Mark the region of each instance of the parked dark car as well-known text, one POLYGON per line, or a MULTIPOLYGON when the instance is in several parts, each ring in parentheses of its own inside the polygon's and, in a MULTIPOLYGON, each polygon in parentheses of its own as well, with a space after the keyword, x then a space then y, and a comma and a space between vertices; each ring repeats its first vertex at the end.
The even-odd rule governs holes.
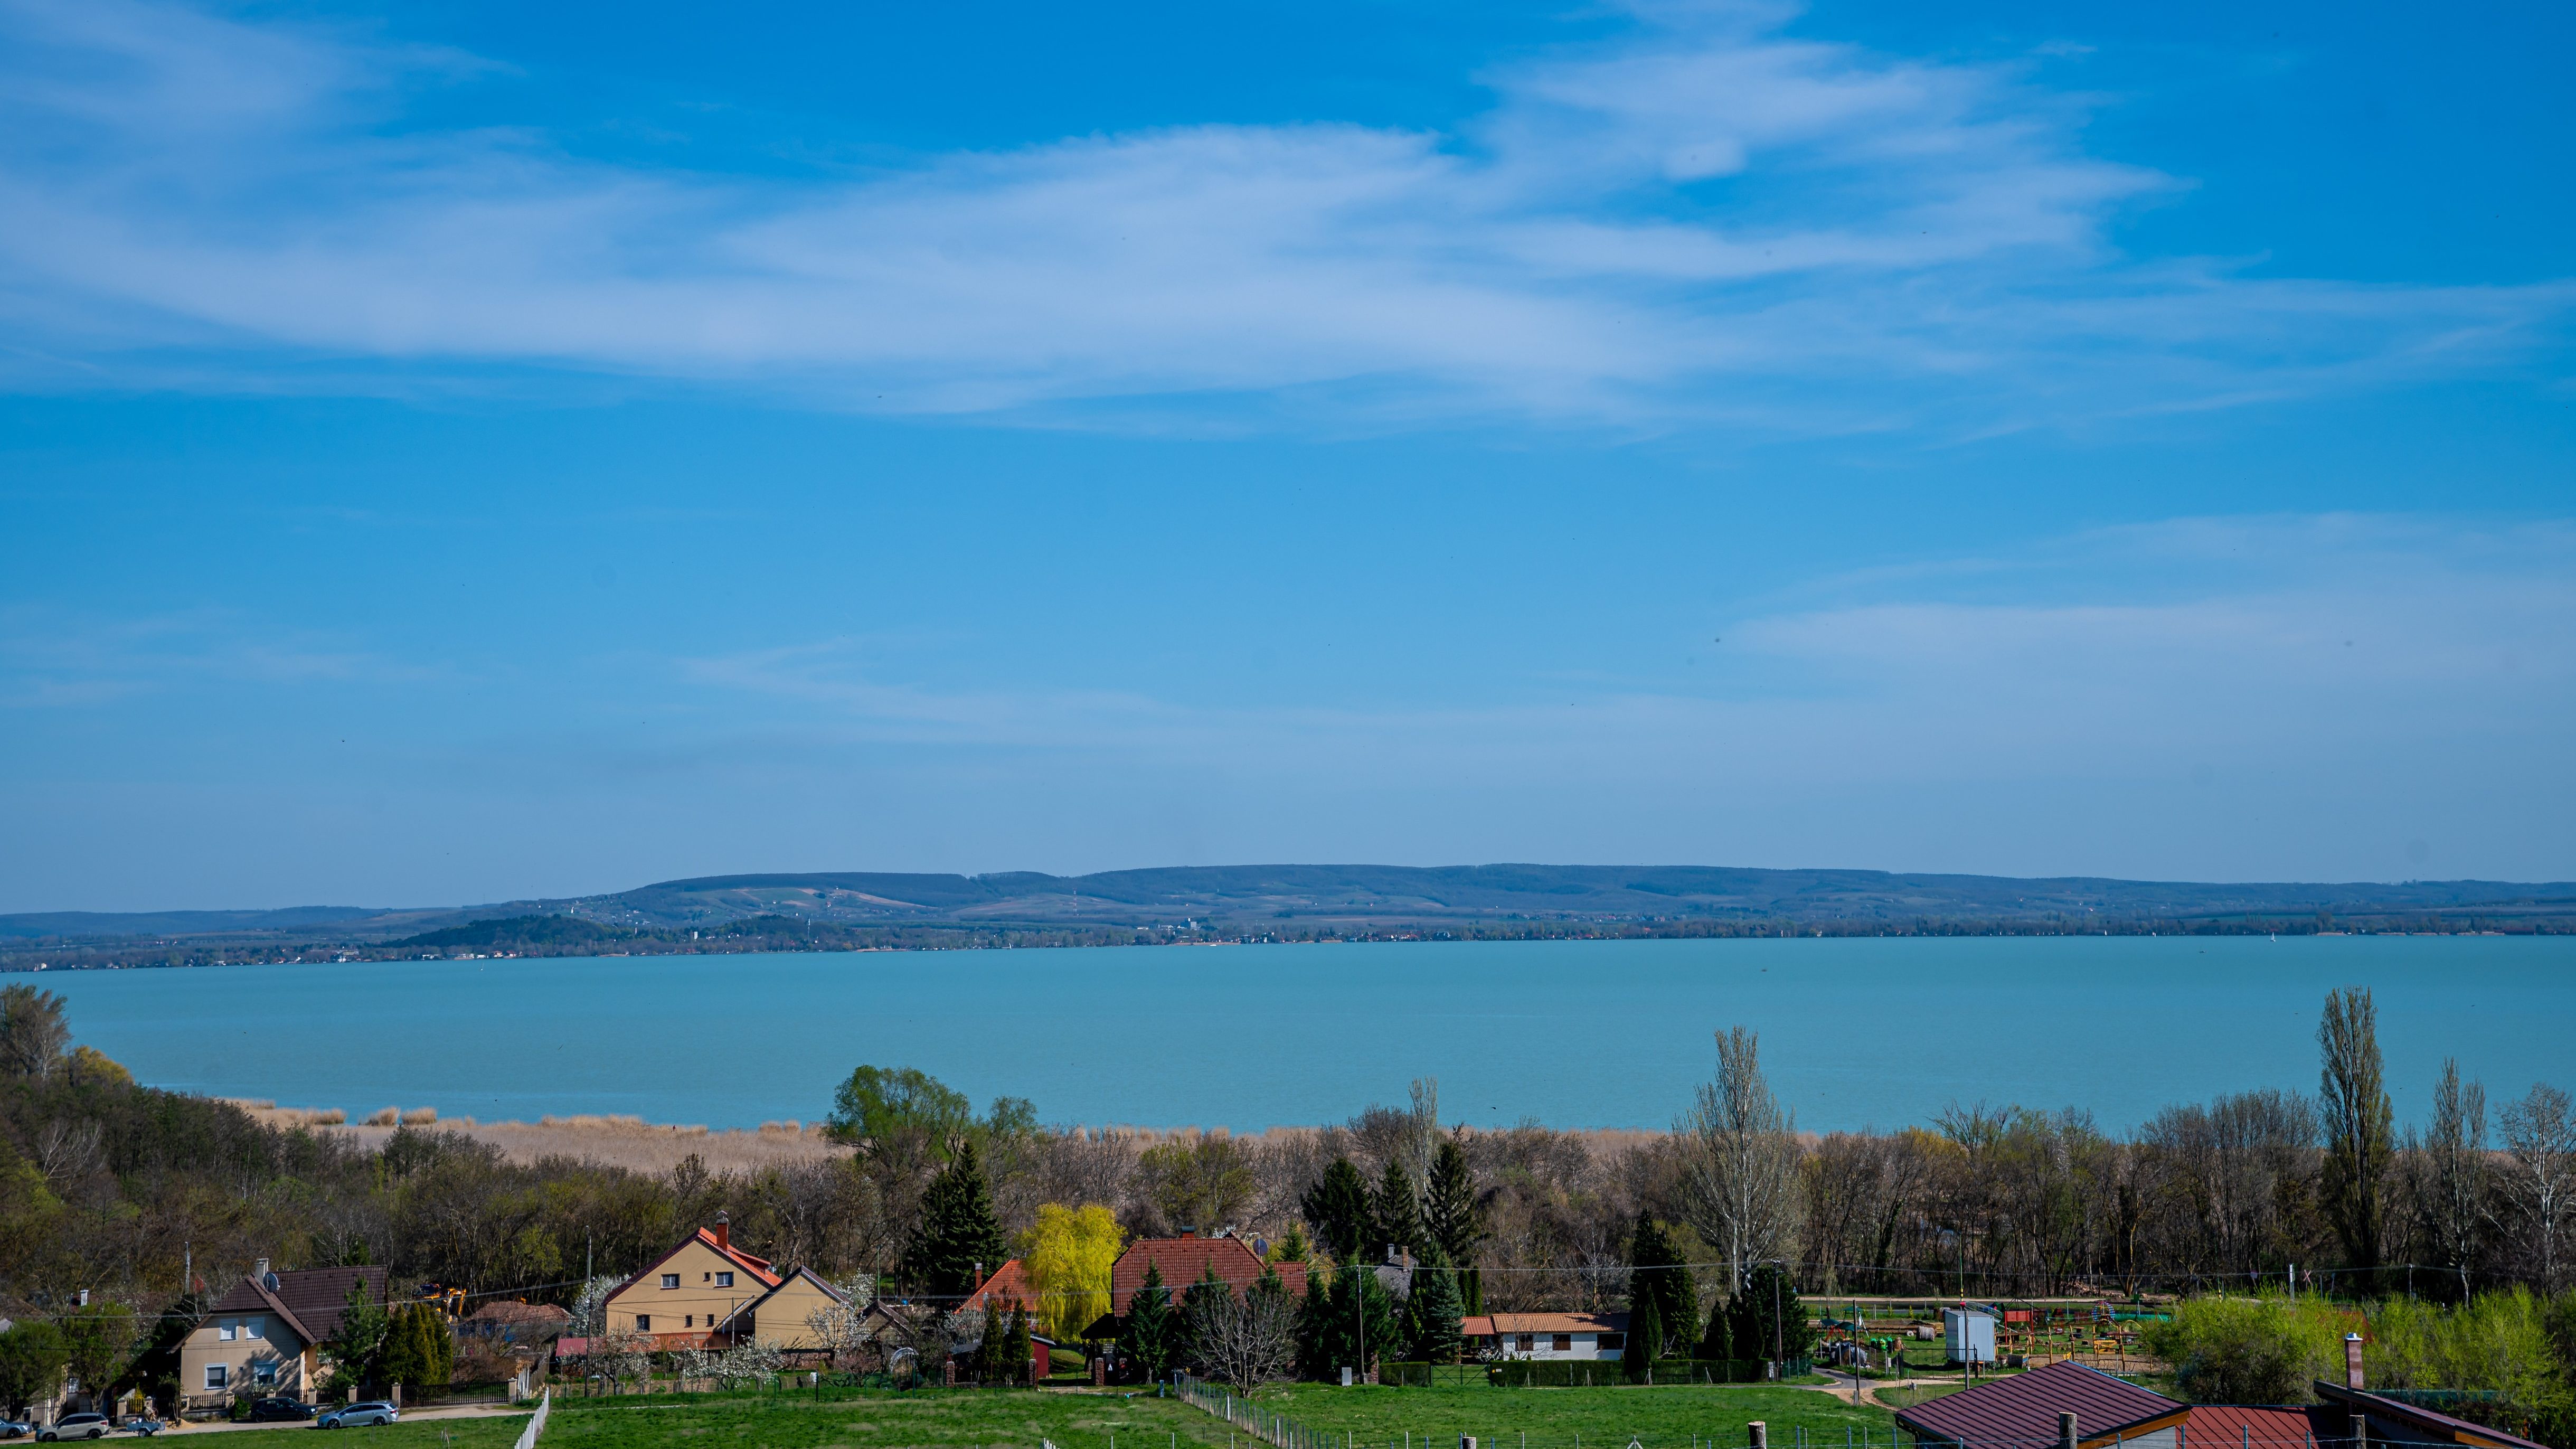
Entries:
POLYGON ((296 1400, 280 1397, 267 1397, 259 1400, 252 1405, 247 1416, 250 1422, 302 1421, 314 1417, 316 1408, 296 1400))
POLYGON ((97 1413, 79 1413, 65 1416, 40 1431, 37 1437, 41 1443, 72 1439, 96 1439, 106 1436, 112 1427, 105 1415, 97 1413))
POLYGON ((399 1420, 399 1408, 387 1401, 359 1401, 324 1413, 315 1422, 318 1428, 333 1428, 391 1424, 399 1420))

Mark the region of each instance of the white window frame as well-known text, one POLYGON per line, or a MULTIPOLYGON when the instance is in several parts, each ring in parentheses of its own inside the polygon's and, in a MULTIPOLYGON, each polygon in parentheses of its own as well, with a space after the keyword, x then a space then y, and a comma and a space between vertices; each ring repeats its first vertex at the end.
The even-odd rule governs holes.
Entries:
POLYGON ((218 1341, 234 1341, 238 1335, 238 1324, 236 1320, 226 1319, 218 1321, 217 1330, 218 1341))
POLYGON ((228 1388, 228 1365, 219 1363, 207 1363, 204 1367, 205 1387, 207 1391, 221 1391, 228 1388))
POLYGON ((673 1272, 667 1272, 660 1275, 660 1287, 665 1290, 673 1290, 680 1287, 680 1274, 673 1272))
POLYGON ((714 1276, 715 1285, 720 1288, 730 1288, 734 1286, 734 1273, 730 1271, 719 1271, 714 1276))

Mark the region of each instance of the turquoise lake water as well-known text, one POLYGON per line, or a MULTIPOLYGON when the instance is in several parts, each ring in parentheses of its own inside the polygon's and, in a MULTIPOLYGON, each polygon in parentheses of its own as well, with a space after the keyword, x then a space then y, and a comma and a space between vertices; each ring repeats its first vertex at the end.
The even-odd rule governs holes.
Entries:
POLYGON ((2442 1057, 2452 1055, 2501 1102, 2542 1079, 2576 1090, 2576 937, 2059 938, 1450 943, 658 957, 301 965, 45 973, 39 983, 69 997, 75 1033, 158 1086, 362 1113, 392 1103, 488 1120, 599 1112, 721 1127, 827 1114, 833 1085, 859 1063, 919 1066, 976 1097, 1028 1096, 1046 1121, 1256 1127, 1343 1119, 1371 1102, 1402 1103, 1409 1078, 1437 1076, 1445 1118, 1478 1125, 1665 1126, 1710 1072, 1712 1031, 1737 1022, 1758 1029, 1773 1083, 1807 1129, 1919 1124, 1952 1101, 2088 1107, 2106 1128, 2126 1129, 2166 1103, 2261 1086, 2316 1090, 2315 1025, 2326 990, 2351 983, 2374 989, 2398 1116, 2417 1121, 2442 1057))

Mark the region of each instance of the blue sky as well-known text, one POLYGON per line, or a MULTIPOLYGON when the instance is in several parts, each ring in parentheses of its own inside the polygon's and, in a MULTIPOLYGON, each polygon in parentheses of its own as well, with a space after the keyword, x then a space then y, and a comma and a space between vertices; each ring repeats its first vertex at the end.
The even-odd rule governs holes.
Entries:
POLYGON ((1895 5, 1118 7, 202 6, 0 0, 0 910, 424 902, 599 891, 677 875, 756 869, 1063 870, 1257 860, 1686 862, 2232 879, 2576 878, 2576 377, 2576 125, 2561 74, 2576 26, 2561 7, 1895 5))

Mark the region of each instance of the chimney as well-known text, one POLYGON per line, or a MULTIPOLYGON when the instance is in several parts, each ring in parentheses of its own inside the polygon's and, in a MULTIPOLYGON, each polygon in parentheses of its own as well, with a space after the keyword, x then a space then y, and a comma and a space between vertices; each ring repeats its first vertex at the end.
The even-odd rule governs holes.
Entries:
POLYGON ((1195 1239, 1198 1235, 1195 1227, 1182 1227, 1179 1231, 1180 1237, 1184 1239, 1195 1239))
POLYGON ((726 1212, 720 1211, 716 1216, 712 1231, 716 1246, 729 1250, 729 1217, 726 1212))
POLYGON ((269 1275, 269 1260, 264 1257, 258 1259, 252 1277, 264 1283, 269 1275))
POLYGON ((2060 1449, 2078 1449, 2079 1443, 2078 1415, 2072 1411, 2062 1411, 2059 1415, 2059 1431, 2060 1449))
POLYGON ((2346 1365, 2346 1388, 2355 1391, 2363 1391, 2366 1385, 2363 1364, 2363 1340, 2357 1332, 2349 1332, 2344 1341, 2346 1365))

